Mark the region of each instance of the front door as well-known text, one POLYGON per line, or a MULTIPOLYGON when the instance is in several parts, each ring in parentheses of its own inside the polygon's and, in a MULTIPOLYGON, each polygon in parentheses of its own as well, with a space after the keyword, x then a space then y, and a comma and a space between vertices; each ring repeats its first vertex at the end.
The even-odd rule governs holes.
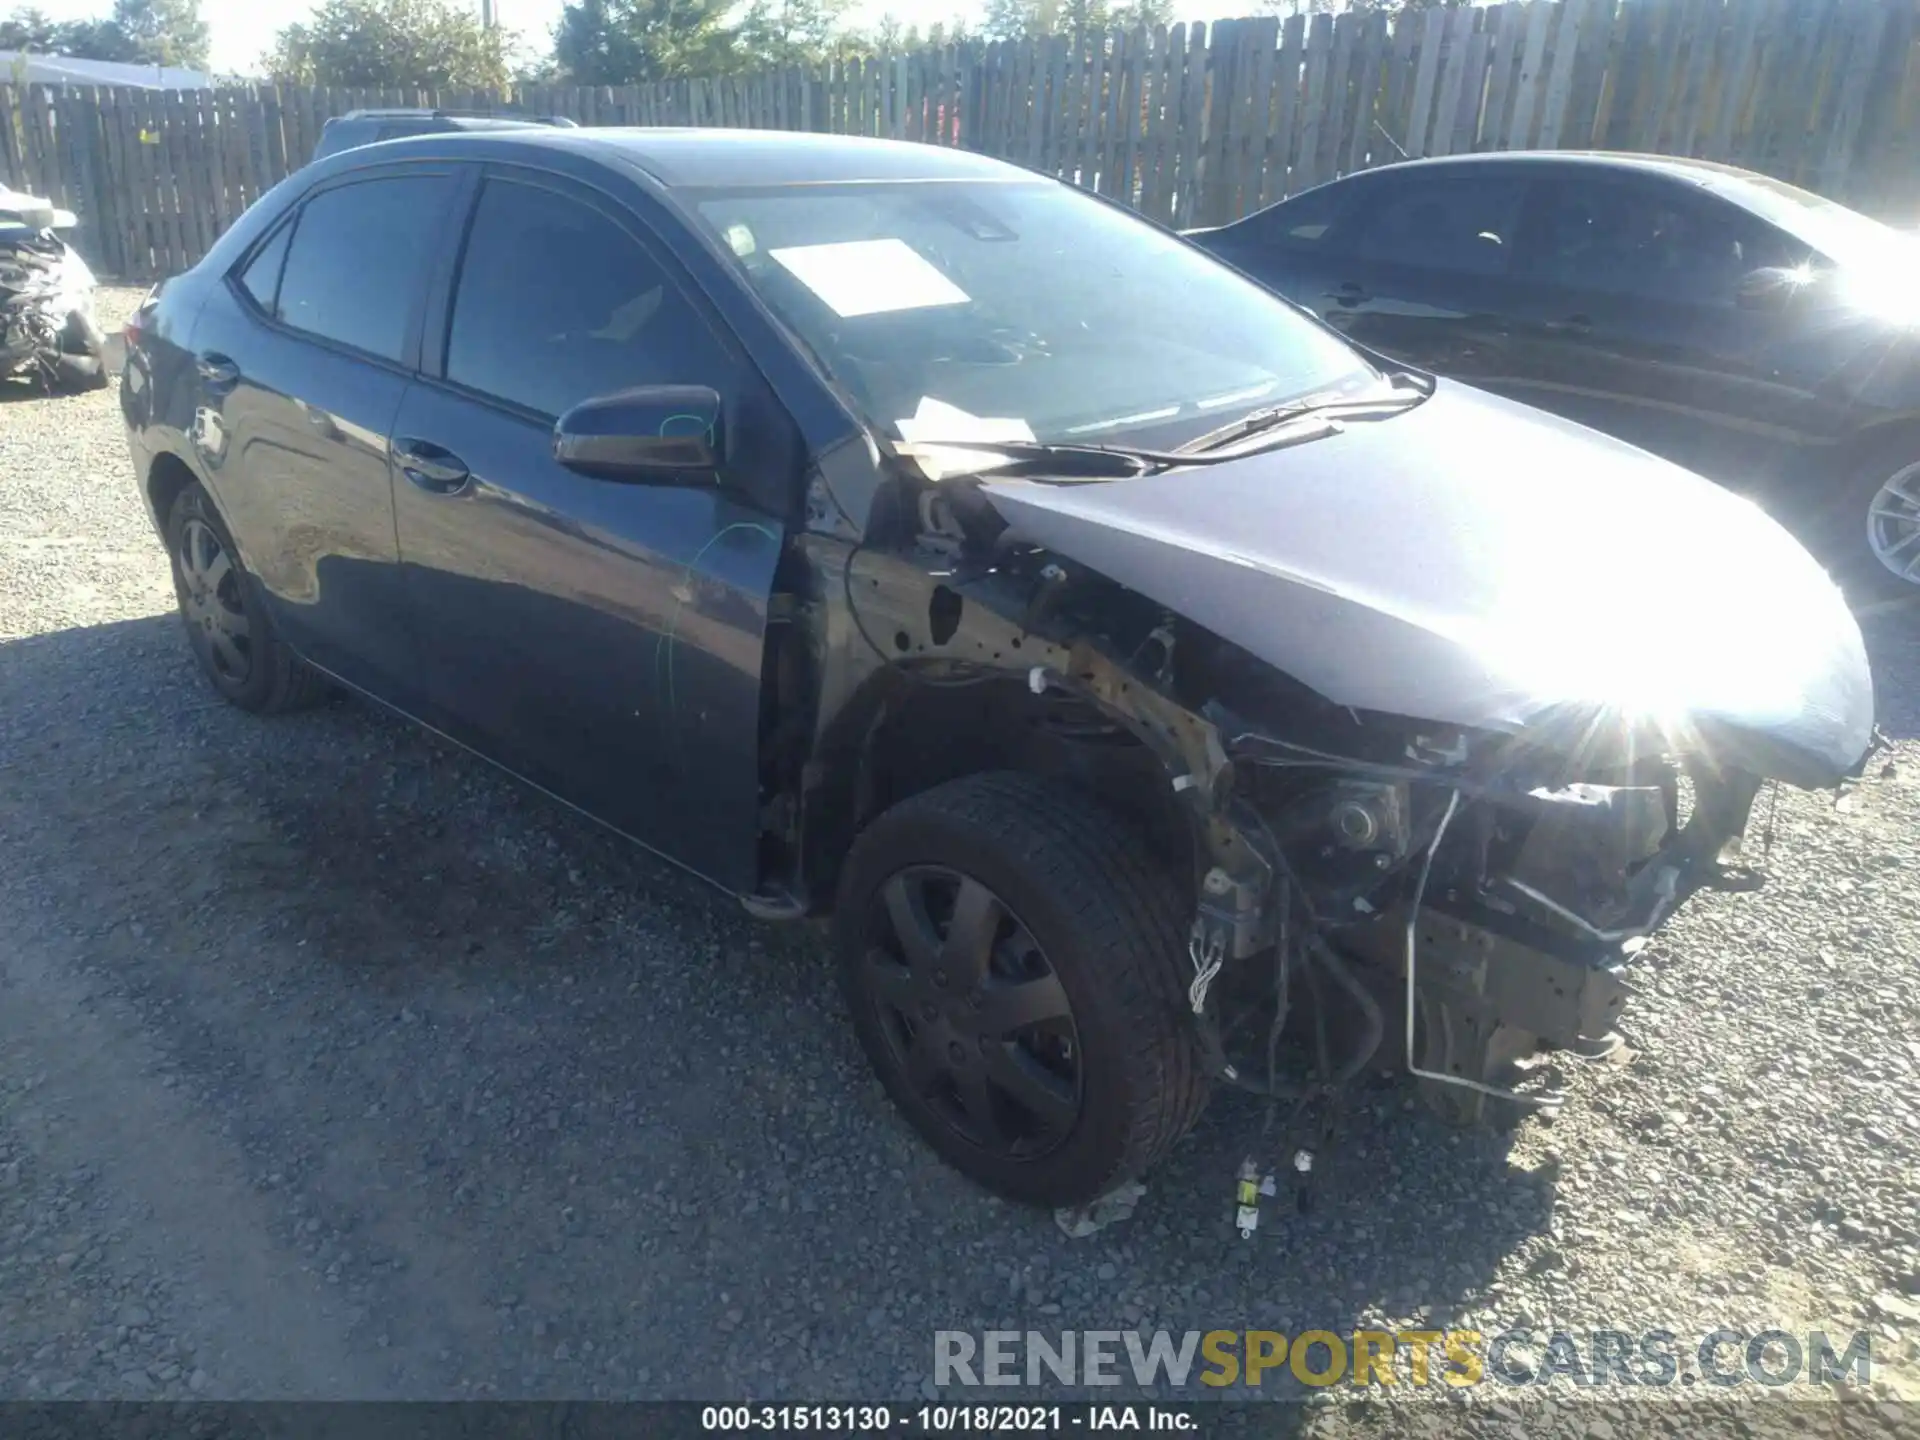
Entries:
POLYGON ((453 283, 441 353, 422 357, 427 375, 407 393, 392 428, 398 543, 435 723, 543 787, 727 888, 753 889, 759 814, 758 729, 767 608, 785 525, 722 483, 621 482, 578 475, 552 459, 554 419, 587 398, 650 384, 708 385, 734 406, 762 382, 683 287, 675 266, 623 211, 561 181, 516 171, 483 179, 453 283))
POLYGON ((1341 234, 1321 272, 1324 280, 1318 293, 1298 295, 1332 326, 1362 345, 1442 375, 1475 383, 1506 368, 1508 281, 1518 247, 1527 186, 1510 166, 1501 174, 1452 168, 1394 177, 1393 184, 1380 184, 1341 234))
POLYGON ((417 163, 367 172, 314 193, 250 254, 204 308, 192 334, 197 374, 193 442, 247 567, 259 580, 280 631, 300 653, 355 685, 406 706, 416 662, 404 617, 387 452, 388 432, 408 387, 418 303, 424 295, 429 256, 440 242, 457 182, 448 167, 417 163))
POLYGON ((1507 371, 1491 387, 1598 428, 1742 490, 1762 489, 1768 480, 1800 471, 1808 455, 1837 440, 1846 423, 1840 332, 1806 323, 1789 309, 1752 309, 1741 302, 1742 279, 1758 268, 1800 264, 1808 253, 1749 213, 1678 181, 1571 168, 1541 185, 1540 218, 1519 282, 1507 371))

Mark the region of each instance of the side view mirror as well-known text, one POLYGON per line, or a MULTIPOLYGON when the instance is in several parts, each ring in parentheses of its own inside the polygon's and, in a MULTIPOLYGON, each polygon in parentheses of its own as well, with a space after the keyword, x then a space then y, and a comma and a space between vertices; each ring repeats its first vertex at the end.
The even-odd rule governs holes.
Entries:
POLYGON ((1806 285, 1809 277, 1805 271, 1788 267, 1770 266, 1754 270, 1742 277, 1736 288, 1736 304, 1743 309, 1761 311, 1776 311, 1785 308, 1806 285))
POLYGON ((723 403, 717 391, 705 386, 646 386, 593 398, 574 406, 555 423, 553 441, 555 461, 579 473, 610 480, 644 480, 670 477, 715 479, 723 449, 723 403))

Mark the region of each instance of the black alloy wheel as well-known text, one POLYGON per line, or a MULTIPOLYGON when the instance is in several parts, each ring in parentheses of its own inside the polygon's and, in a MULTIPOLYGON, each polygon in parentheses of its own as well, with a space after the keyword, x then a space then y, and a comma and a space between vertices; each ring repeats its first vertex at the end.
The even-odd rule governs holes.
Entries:
POLYGON ((871 903, 865 966, 884 1035, 907 1081, 958 1139, 1010 1159, 1031 1159, 1052 1152, 1069 1136, 1081 1112, 1082 1086, 1078 1038, 1068 997, 1038 942, 998 896, 979 881, 946 866, 922 865, 899 871, 886 881, 871 903))

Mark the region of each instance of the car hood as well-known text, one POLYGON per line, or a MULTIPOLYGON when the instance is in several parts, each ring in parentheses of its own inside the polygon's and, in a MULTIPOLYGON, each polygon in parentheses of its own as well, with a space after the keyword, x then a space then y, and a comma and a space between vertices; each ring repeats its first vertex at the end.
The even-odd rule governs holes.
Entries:
POLYGON ((1342 706, 1501 732, 1566 725, 1566 749, 1599 739, 1595 726, 1656 727, 1672 746, 1803 786, 1825 786, 1856 770, 1872 738, 1873 689, 1861 633, 1836 586, 1800 544, 1758 507, 1675 465, 1576 425, 1461 385, 1440 382, 1431 398, 1391 418, 1352 424, 1328 438, 1220 464, 1101 484, 984 479, 981 489, 1020 537, 1094 569, 1226 638, 1342 706))

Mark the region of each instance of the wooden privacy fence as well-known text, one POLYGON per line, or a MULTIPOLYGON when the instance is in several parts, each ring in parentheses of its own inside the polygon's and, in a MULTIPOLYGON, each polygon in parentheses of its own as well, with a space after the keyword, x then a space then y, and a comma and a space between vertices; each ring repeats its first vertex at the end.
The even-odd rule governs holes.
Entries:
POLYGON ((1335 175, 1409 156, 1534 147, 1659 151, 1730 162, 1806 185, 1867 210, 1905 218, 1920 202, 1920 0, 1532 0, 1389 16, 1368 12, 1249 19, 1121 33, 949 46, 799 69, 611 88, 523 88, 510 94, 263 87, 184 91, 0 86, 0 177, 77 211, 85 250, 106 271, 132 278, 168 273, 194 262, 241 211, 310 156, 326 117, 360 106, 427 105, 472 109, 507 103, 596 125, 701 125, 827 131, 963 146, 1064 177, 1178 226, 1221 223, 1335 175))

